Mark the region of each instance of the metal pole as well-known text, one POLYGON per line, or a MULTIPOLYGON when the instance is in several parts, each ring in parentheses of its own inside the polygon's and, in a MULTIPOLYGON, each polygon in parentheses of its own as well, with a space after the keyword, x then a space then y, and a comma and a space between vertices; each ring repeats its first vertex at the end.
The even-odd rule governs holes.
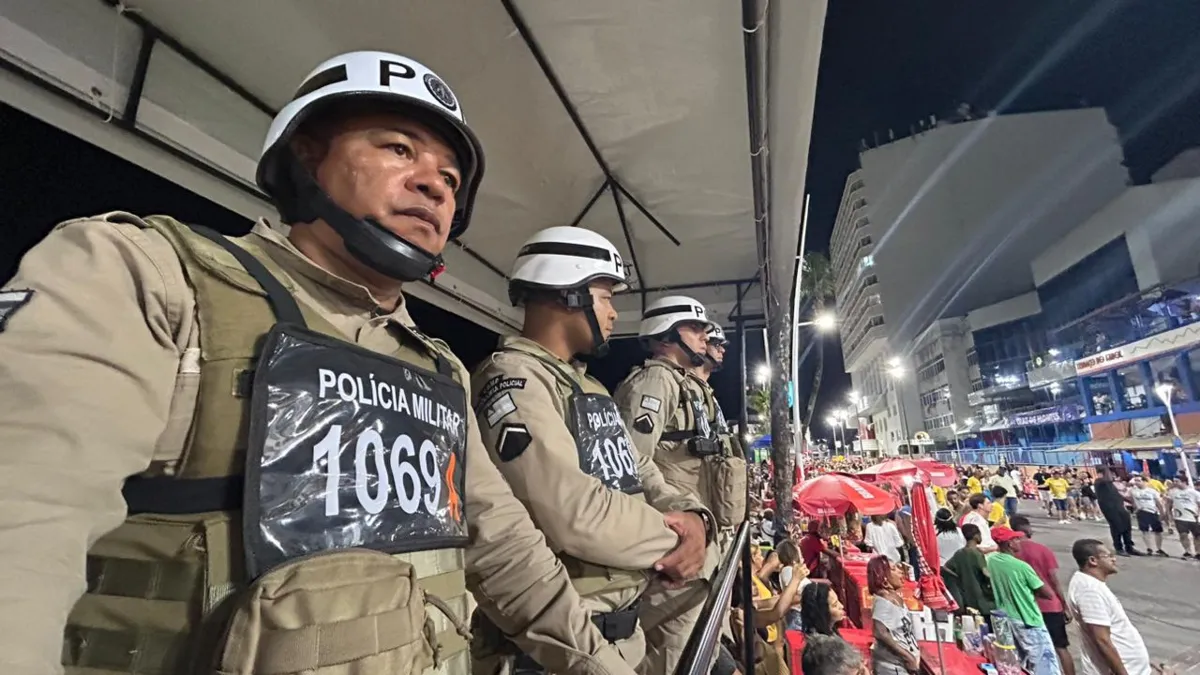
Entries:
POLYGON ((953 429, 955 435, 956 449, 956 463, 961 465, 961 454, 960 433, 956 425, 953 429))
MULTIPOLYGON (((739 348, 739 373, 740 411, 738 419, 739 434, 743 441, 748 433, 748 395, 747 386, 748 382, 746 348, 747 344, 745 336, 745 322, 740 320, 735 323, 735 329, 737 333, 739 348)), ((746 460, 752 463, 753 458, 748 456, 746 460)), ((748 454, 750 450, 747 444, 746 450, 748 454)))
POLYGON ((908 453, 911 457, 911 446, 909 443, 910 437, 907 426, 906 410, 902 395, 900 390, 899 381, 897 381, 895 390, 900 406, 902 432, 904 435, 904 446, 907 447, 908 453))
POLYGON ((1186 449, 1183 445, 1177 424, 1174 412, 1170 394, 1164 398, 1165 404, 1174 437, 1180 442, 1179 451, 1186 477, 1189 487, 1194 484, 1191 468, 1191 461, 1188 456, 1186 449))
POLYGON ((798 324, 802 293, 801 293, 804 263, 804 256, 809 209, 810 195, 806 195, 801 224, 800 241, 796 264, 795 284, 793 290, 793 304, 791 318, 791 377, 793 394, 792 401, 794 445, 801 483, 805 480, 806 475, 805 470, 803 438, 801 430, 798 374, 799 370, 799 333, 798 324))

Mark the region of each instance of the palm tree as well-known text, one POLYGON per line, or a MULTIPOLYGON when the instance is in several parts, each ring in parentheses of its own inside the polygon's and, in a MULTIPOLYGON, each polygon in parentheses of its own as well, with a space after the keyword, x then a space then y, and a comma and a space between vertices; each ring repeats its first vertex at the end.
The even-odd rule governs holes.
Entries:
POLYGON ((749 399, 749 407, 757 413, 760 419, 764 422, 769 419, 770 405, 770 395, 769 390, 765 389, 755 389, 750 392, 749 399))
MULTIPOLYGON (((812 306, 814 315, 824 312, 828 302, 834 299, 836 293, 834 276, 830 260, 824 253, 811 252, 804 255, 804 272, 801 282, 801 291, 812 306)), ((807 396, 805 423, 806 428, 811 426, 823 374, 824 360, 824 340, 817 339, 817 363, 812 385, 807 396)))

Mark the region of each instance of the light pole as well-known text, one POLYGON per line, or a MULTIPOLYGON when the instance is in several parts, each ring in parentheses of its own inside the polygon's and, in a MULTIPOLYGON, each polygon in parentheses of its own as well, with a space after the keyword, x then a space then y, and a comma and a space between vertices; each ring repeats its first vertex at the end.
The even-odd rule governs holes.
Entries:
POLYGON ((961 451, 960 434, 971 429, 974 423, 973 418, 968 418, 963 421, 963 428, 959 429, 958 423, 956 422, 952 429, 955 435, 956 449, 956 462, 958 465, 962 465, 961 451))
POLYGON ((1166 407, 1173 434, 1173 442, 1179 451, 1186 477, 1189 486, 1194 485, 1191 469, 1191 463, 1179 432, 1174 412, 1171 398, 1174 387, 1170 382, 1163 382, 1155 386, 1155 391, 1166 407))
POLYGON ((905 446, 909 445, 909 436, 908 432, 905 405, 901 394, 899 382, 902 380, 905 374, 905 369, 899 357, 892 357, 888 362, 888 368, 887 373, 893 380, 893 387, 897 398, 899 402, 902 432, 905 446))
MULTIPOLYGON (((794 440, 800 471, 800 479, 802 483, 805 479, 806 473, 804 464, 803 437, 801 426, 801 415, 798 395, 799 391, 798 379, 799 365, 798 349, 799 343, 799 329, 804 327, 813 326, 815 330, 821 333, 836 329, 836 316, 829 312, 822 312, 809 321, 796 323, 792 330, 792 355, 791 359, 792 401, 792 416, 794 440)), ((799 294, 799 276, 797 282, 797 298, 799 294)))

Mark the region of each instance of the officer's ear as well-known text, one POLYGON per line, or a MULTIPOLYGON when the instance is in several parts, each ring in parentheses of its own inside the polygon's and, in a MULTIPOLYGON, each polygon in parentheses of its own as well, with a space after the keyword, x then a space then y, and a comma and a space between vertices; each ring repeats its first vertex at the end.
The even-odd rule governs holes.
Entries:
POLYGON ((317 168, 328 152, 329 148, 329 138, 322 134, 313 134, 306 130, 294 135, 290 141, 290 145, 294 154, 303 167, 311 174, 315 174, 317 168))

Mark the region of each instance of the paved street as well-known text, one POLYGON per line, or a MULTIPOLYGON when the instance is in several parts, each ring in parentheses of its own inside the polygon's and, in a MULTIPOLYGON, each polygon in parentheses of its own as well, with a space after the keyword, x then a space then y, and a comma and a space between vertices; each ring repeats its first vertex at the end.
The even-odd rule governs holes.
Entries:
MULTIPOLYGON (((1164 535, 1164 549, 1172 558, 1148 557, 1123 557, 1119 559, 1119 573, 1109 580, 1109 586, 1121 601, 1127 613, 1142 634, 1153 661, 1174 664, 1181 675, 1185 672, 1200 673, 1200 647, 1197 638, 1200 634, 1200 563, 1181 559, 1182 549, 1176 535, 1164 535)), ((1023 501, 1020 509, 1032 519, 1035 539, 1049 546, 1057 554, 1064 593, 1076 567, 1070 553, 1074 541, 1084 538, 1096 538, 1112 547, 1106 522, 1088 522, 1065 525, 1047 518, 1035 502, 1023 501)), ((1071 625, 1072 653, 1077 654, 1078 636, 1077 627, 1071 625)), ((1134 541, 1139 551, 1144 548, 1135 524, 1134 541)))

